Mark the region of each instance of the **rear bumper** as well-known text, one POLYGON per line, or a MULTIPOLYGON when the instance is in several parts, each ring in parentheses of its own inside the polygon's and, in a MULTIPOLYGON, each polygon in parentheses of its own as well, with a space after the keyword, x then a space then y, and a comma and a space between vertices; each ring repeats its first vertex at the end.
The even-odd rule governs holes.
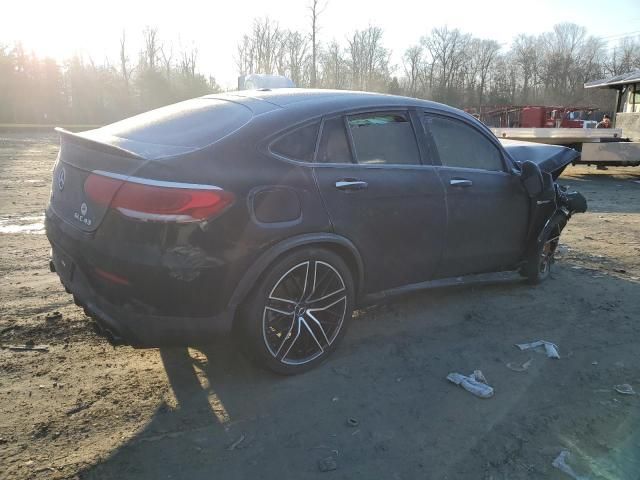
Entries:
POLYGON ((52 249, 51 269, 59 275, 61 282, 67 291, 72 294, 76 304, 84 309, 85 313, 97 323, 99 332, 114 344, 127 344, 139 347, 150 347, 168 345, 182 345, 202 343, 212 336, 228 333, 231 329, 233 316, 229 311, 210 317, 182 317, 164 316, 140 313, 128 308, 115 305, 100 297, 90 286, 86 277, 80 268, 73 266, 73 270, 68 274, 61 274, 65 269, 63 253, 54 245, 52 249))
MULTIPOLYGON (((71 238, 63 232, 58 219, 48 211, 45 220, 47 235, 52 247, 52 255, 50 261, 50 269, 57 273, 66 291, 72 295, 76 304, 84 309, 85 313, 97 323, 98 331, 114 343, 132 345, 138 347, 150 347, 168 345, 184 345, 204 343, 211 337, 227 333, 231 330, 233 315, 232 309, 228 308, 211 315, 189 315, 188 306, 183 304, 179 309, 184 315, 162 314, 167 310, 141 301, 133 291, 129 293, 126 287, 115 285, 109 286, 91 274, 91 252, 83 250, 82 243, 71 238)), ((160 268, 153 279, 154 270, 150 272, 149 283, 158 282, 160 268)), ((173 297, 176 302, 187 302, 188 298, 181 298, 177 291, 173 297)))

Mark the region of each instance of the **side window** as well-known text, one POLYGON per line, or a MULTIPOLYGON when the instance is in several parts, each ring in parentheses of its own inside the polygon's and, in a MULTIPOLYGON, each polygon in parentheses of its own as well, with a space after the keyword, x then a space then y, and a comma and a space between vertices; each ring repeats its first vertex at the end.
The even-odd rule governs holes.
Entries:
POLYGON ((275 153, 291 159, 307 162, 312 162, 315 150, 317 138, 320 122, 318 121, 308 125, 296 129, 280 138, 271 145, 270 150, 275 153))
POLYGON ((423 116, 425 128, 429 130, 436 145, 443 166, 465 168, 479 169, 493 171, 504 171, 500 151, 486 137, 473 128, 461 122, 443 117, 429 116, 423 116))
POLYGON ((347 138, 345 128, 343 117, 338 117, 325 120, 323 127, 316 161, 320 163, 352 163, 352 157, 347 138))
POLYGON ((352 116, 347 119, 353 140, 357 162, 361 164, 389 164, 412 165, 420 164, 420 156, 416 138, 408 115, 404 113, 393 112, 388 113, 377 113, 352 116))

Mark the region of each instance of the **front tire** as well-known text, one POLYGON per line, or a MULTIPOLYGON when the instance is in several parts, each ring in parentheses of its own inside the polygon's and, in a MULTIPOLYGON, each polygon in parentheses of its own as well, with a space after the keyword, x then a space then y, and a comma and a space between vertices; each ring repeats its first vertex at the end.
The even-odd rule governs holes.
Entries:
POLYGON ((335 348, 344 335, 353 311, 354 299, 354 284, 351 272, 341 257, 330 251, 315 247, 296 250, 278 259, 261 278, 248 299, 241 319, 250 354, 258 364, 280 374, 290 375, 304 372, 314 367, 326 359, 335 348))
POLYGON ((551 271, 552 264, 554 263, 554 257, 559 241, 561 230, 560 226, 556 222, 556 225, 552 226, 534 251, 529 256, 525 264, 522 268, 521 273, 527 280, 527 282, 533 285, 539 284, 549 278, 551 271))

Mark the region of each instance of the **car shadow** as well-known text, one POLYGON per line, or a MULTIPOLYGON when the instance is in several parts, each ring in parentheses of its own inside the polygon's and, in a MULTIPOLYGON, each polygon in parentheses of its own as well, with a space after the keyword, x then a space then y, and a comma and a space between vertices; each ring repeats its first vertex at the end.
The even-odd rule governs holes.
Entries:
POLYGON ((281 377, 259 369, 246 360, 229 338, 220 338, 212 344, 193 348, 163 348, 160 353, 176 405, 160 404, 146 426, 104 460, 81 473, 81 478, 94 479, 170 479, 323 478, 328 469, 341 478, 489 478, 494 473, 522 473, 509 478, 527 478, 531 471, 548 478, 551 462, 563 447, 586 462, 585 467, 620 473, 638 471, 640 460, 633 453, 639 439, 639 416, 632 399, 592 392, 638 376, 638 369, 630 366, 640 359, 636 347, 640 332, 624 299, 638 288, 638 283, 614 277, 603 279, 566 266, 540 287, 532 288, 518 282, 415 293, 389 304, 358 311, 346 340, 327 363, 300 376, 281 377), (497 392, 491 400, 479 400, 443 379, 451 370, 467 374, 480 367, 497 392), (516 351, 514 342, 552 339, 560 345, 561 361, 516 351), (533 355, 534 361, 528 373, 518 373, 504 367, 508 361, 524 362, 533 355), (591 298, 586 287, 596 281, 603 298, 591 298), (625 358, 626 366, 618 367, 619 358, 625 358), (595 358, 602 364, 596 369, 592 364, 595 358))

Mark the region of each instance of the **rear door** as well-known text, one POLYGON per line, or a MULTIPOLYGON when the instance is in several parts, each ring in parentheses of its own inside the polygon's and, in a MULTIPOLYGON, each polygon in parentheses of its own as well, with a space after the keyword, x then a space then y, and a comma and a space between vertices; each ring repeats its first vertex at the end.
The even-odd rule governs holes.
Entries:
POLYGON ((415 124, 419 126, 419 120, 407 110, 392 110, 329 118, 324 120, 315 162, 314 171, 327 209, 336 232, 352 241, 361 253, 365 268, 365 293, 377 292, 408 284, 417 283, 432 278, 442 251, 445 220, 444 193, 441 183, 427 153, 416 138, 415 124))
POLYGON ((524 249, 529 216, 529 200, 521 184, 519 176, 512 172, 502 152, 484 131, 467 122, 450 117, 424 113, 421 118, 428 137, 438 154, 440 165, 437 169, 446 191, 447 217, 447 235, 441 264, 436 274, 440 278, 502 270, 513 267, 520 259, 524 249))

